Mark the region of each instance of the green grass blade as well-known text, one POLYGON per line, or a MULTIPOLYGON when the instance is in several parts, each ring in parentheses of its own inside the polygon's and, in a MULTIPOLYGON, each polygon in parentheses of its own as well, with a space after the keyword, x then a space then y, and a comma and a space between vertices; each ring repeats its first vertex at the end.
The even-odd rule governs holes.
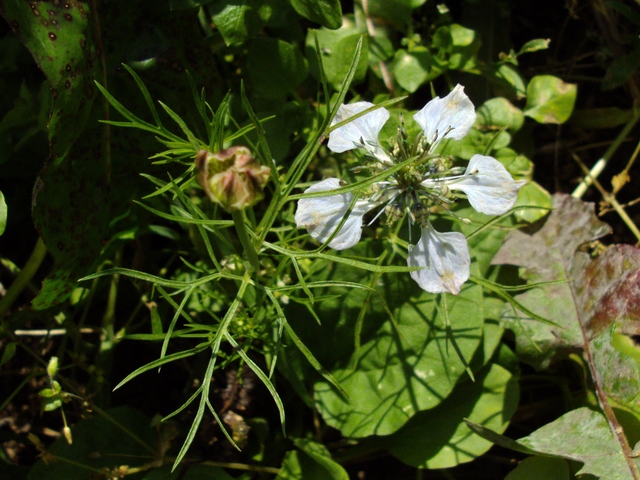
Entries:
POLYGON ((86 281, 101 277, 112 275, 121 275, 139 280, 148 282, 170 288, 187 288, 191 285, 186 282, 165 279, 161 277, 130 269, 119 267, 101 271, 81 278, 77 281, 86 281))
POLYGON ((212 354, 203 379, 202 382, 202 389, 200 401, 197 411, 186 438, 173 464, 172 471, 180 464, 187 452, 197 433, 198 428, 202 420, 208 399, 210 386, 213 373, 214 372, 217 355, 212 354))
POLYGON ((163 422, 169 419, 178 414, 188 407, 198 396, 202 391, 204 385, 200 385, 199 387, 190 398, 185 401, 185 403, 178 408, 166 416, 162 418, 163 422))
POLYGON ((272 172, 271 178, 275 185, 277 194, 280 192, 280 184, 274 159, 273 158, 268 143, 266 139, 266 135, 261 123, 258 119, 246 95, 244 83, 243 81, 241 84, 241 97, 244 108, 255 128, 258 136, 258 142, 262 150, 262 153, 266 161, 272 172))
POLYGON ((224 333, 227 340, 236 350, 238 354, 245 362, 249 367, 263 383, 270 393, 275 402, 278 409, 283 432, 285 432, 285 417, 284 406, 282 401, 274 386, 268 377, 252 359, 247 355, 245 351, 241 349, 233 337, 227 332, 224 333))
POLYGON ((160 367, 163 365, 174 361, 193 356, 209 348, 209 343, 204 343, 191 349, 171 354, 159 359, 154 360, 143 366, 137 369, 128 375, 114 387, 113 392, 119 388, 141 374, 160 367))
POLYGON ((160 128, 162 128, 162 123, 157 110, 154 104, 150 94, 146 86, 136 72, 127 65, 123 63, 123 66, 133 78, 142 94, 153 117, 156 122, 156 125, 160 128))
POLYGON ((160 101, 158 102, 161 106, 180 128, 187 137, 190 143, 194 149, 194 153, 201 148, 201 143, 195 136, 191 131, 186 124, 178 114, 173 111, 170 107, 160 101))

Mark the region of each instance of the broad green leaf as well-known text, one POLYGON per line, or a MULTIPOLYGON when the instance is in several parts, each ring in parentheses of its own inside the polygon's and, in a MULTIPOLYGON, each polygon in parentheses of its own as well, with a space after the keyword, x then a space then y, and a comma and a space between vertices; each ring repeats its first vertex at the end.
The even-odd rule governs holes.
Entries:
MULTIPOLYGON (((303 468, 301 462, 302 458, 304 458, 304 454, 295 450, 286 452, 279 473, 275 478, 278 480, 304 480, 303 473, 303 468)), ((308 471, 304 473, 307 477, 311 475, 318 475, 318 473, 312 473, 308 471)), ((319 469, 316 463, 311 468, 319 469)), ((327 472, 322 472, 319 474, 326 473, 327 472)))
POLYGON ((214 0, 206 6, 212 17, 213 23, 220 32, 225 42, 228 46, 234 44, 242 43, 254 37, 264 26, 273 14, 276 7, 275 3, 268 0, 239 0, 232 3, 222 0, 214 0))
POLYGON ((532 223, 537 221, 547 216, 552 207, 552 196, 541 186, 537 182, 530 181, 520 189, 516 203, 514 207, 529 206, 542 207, 540 208, 526 208, 518 209, 515 213, 516 217, 527 222, 532 223))
POLYGON ((0 358, 0 366, 1 366, 11 360, 14 356, 16 352, 17 344, 16 342, 8 342, 3 349, 2 354, 0 358))
POLYGON ((529 180, 531 180, 533 169, 533 164, 526 156, 519 154, 514 150, 510 148, 501 148, 494 152, 494 157, 502 163, 513 177, 517 179, 522 178, 529 180))
POLYGON ((44 402, 44 411, 51 412, 49 411, 54 411, 61 407, 63 403, 61 398, 56 398, 55 399, 51 399, 44 402))
POLYGON ((526 53, 530 53, 542 50, 547 50, 551 41, 550 39, 534 39, 525 43, 520 49, 517 54, 519 56, 526 53))
POLYGON ((92 82, 99 63, 95 50, 89 6, 85 3, 67 4, 36 1, 27 3, 15 1, 2 1, 2 15, 30 52, 36 62, 48 79, 54 99, 54 112, 49 122, 50 139, 56 147, 53 161, 56 165, 61 161, 79 134, 84 128, 96 93, 92 82))
MULTIPOLYGON (((297 448, 301 450, 325 471, 324 475, 318 479, 348 480, 349 477, 346 471, 332 459, 329 450, 323 445, 307 439, 294 439, 293 441, 297 448)), ((313 477, 304 476, 304 479, 313 477)))
POLYGON ((462 222, 456 224, 455 229, 461 231, 467 238, 469 248, 473 266, 472 273, 482 276, 486 275, 493 258, 500 248, 508 232, 514 225, 513 219, 508 216, 502 219, 492 216, 482 214, 475 211, 469 204, 456 210, 456 214, 471 221, 471 224, 467 225, 462 222))
MULTIPOLYGON (((368 36, 364 36, 356 29, 354 24, 345 22, 341 28, 337 30, 322 29, 315 31, 321 51, 320 53, 328 82, 332 85, 335 90, 339 90, 352 62, 357 45, 361 37, 363 38, 361 54, 355 73, 352 85, 360 83, 364 80, 368 66, 368 36)), ((310 30, 306 39, 307 57, 310 62, 310 71, 315 77, 319 78, 318 66, 315 60, 315 50, 314 31, 310 30)))
POLYGON ((362 44, 360 60, 358 63, 352 83, 354 85, 364 81, 367 69, 368 47, 368 37, 356 34, 344 38, 337 43, 334 49, 325 60, 325 67, 328 81, 338 90, 347 74, 358 44, 362 38, 362 44))
POLYGON ((498 129, 506 127, 513 132, 518 131, 522 126, 524 122, 524 116, 521 110, 515 106, 505 98, 500 97, 491 99, 487 101, 477 109, 477 122, 485 128, 494 129, 498 129))
POLYGON ((530 457, 525 459, 511 472, 505 478, 505 480, 529 480, 534 479, 557 480, 570 480, 571 478, 569 466, 566 460, 548 457, 530 457))
POLYGON ((386 449, 393 455, 409 465, 431 469, 448 468, 471 461, 484 453, 492 446, 491 442, 474 434, 462 419, 466 419, 501 433, 507 428, 510 418, 518 407, 519 389, 516 381, 506 369, 494 364, 480 378, 476 378, 475 382, 466 381, 458 385, 450 396, 434 409, 419 412, 403 427, 393 435, 381 440, 386 449))
POLYGON ((452 24, 450 27, 450 32, 453 46, 466 47, 471 45, 474 41, 476 37, 476 34, 474 30, 466 28, 458 24, 452 24))
POLYGON ((422 85, 437 78, 440 74, 444 72, 446 67, 441 67, 438 61, 431 55, 425 47, 420 47, 408 52, 402 49, 397 51, 393 63, 393 73, 400 86, 412 94, 422 85))
MULTIPOLYGON (((485 319, 483 331, 483 348, 481 361, 482 365, 486 365, 502 347, 501 342, 504 333, 504 329, 500 324, 499 319, 504 307, 504 300, 494 297, 485 295, 483 301, 483 308, 485 319)), ((506 368, 509 367, 498 362, 497 363, 506 368)))
POLYGON ((247 58, 246 69, 253 86, 254 93, 269 98, 278 98, 294 90, 307 76, 307 63, 297 46, 284 41, 265 37, 258 37, 252 42, 247 58))
POLYGON ((338 29, 342 24, 342 12, 341 5, 339 0, 290 0, 292 6, 298 14, 329 29, 338 29))
POLYGON ((332 459, 330 453, 324 445, 305 439, 293 439, 294 443, 299 450, 287 452, 283 461, 281 469, 275 480, 348 480, 349 477, 346 471, 337 463, 332 459))
POLYGON ((439 57, 445 59, 449 69, 455 69, 475 72, 475 62, 474 57, 480 45, 477 40, 475 31, 456 24, 443 26, 438 28, 434 34, 433 41, 433 46, 440 49, 439 57))
POLYGON ((410 21, 412 10, 424 4, 426 0, 368 0, 368 11, 370 16, 376 18, 382 18, 391 23, 399 29, 404 32, 407 24, 410 21))
POLYGON ((572 113, 577 94, 577 86, 574 84, 566 83, 556 77, 549 75, 540 75, 532 78, 527 87, 527 99, 524 114, 541 123, 561 124, 567 121, 572 113))
POLYGON ((499 79, 504 81, 512 87, 515 91, 517 98, 524 98, 526 95, 526 88, 525 83, 522 77, 517 70, 510 65, 506 64, 501 64, 496 71, 495 76, 499 79))
POLYGON ((382 35, 377 35, 369 38, 369 62, 372 64, 376 64, 380 62, 385 62, 393 56, 396 49, 390 39, 382 35))
MULTIPOLYGON (((45 280, 40 294, 33 302, 34 309, 42 309, 65 300, 73 290, 73 277, 86 272, 91 267, 101 248, 108 224, 108 204, 105 200, 107 183, 107 165, 100 149, 100 135, 83 136, 79 135, 87 126, 97 92, 93 84, 94 76, 99 73, 100 62, 93 39, 93 23, 89 5, 84 3, 58 3, 5 1, 2 5, 2 14, 28 49, 47 78, 54 100, 49 124, 50 160, 42 171, 34 189, 33 200, 34 223, 55 262, 54 270, 45 280)), ((94 129, 98 124, 91 122, 94 129)))
MULTIPOLYGON (((460 376, 465 374, 465 367, 458 356, 457 349, 468 363, 480 344, 483 320, 482 309, 482 293, 480 287, 467 285, 458 297, 447 297, 448 314, 456 347, 454 347, 436 307, 437 297, 426 292, 412 297, 405 294, 406 302, 392 311, 397 323, 397 331, 391 321, 384 322, 372 338, 353 353, 346 366, 332 370, 333 375, 350 397, 348 401, 326 382, 320 381, 314 387, 318 409, 327 423, 349 437, 362 437, 370 435, 388 435, 398 430, 418 411, 434 408, 448 397, 460 376)), ((339 315, 350 317, 355 313, 343 308, 339 315)))
MULTIPOLYGON (((528 436, 515 441, 509 439, 473 423, 469 421, 469 426, 477 433, 504 447, 530 454, 562 458, 582 463, 582 467, 576 472, 577 476, 593 474, 596 478, 611 480, 629 480, 633 479, 620 445, 614 438, 606 418, 600 413, 584 407, 566 413, 555 421, 544 426, 528 436)), ((632 460, 640 467, 640 462, 637 458, 632 460)))

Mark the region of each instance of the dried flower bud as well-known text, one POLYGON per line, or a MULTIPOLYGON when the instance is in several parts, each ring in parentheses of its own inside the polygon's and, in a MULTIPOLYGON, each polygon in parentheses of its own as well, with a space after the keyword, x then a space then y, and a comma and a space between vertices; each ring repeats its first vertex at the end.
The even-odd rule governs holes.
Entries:
POLYGON ((213 153, 203 149, 196 153, 196 177, 198 182, 206 192, 210 200, 218 204, 229 212, 238 211, 254 205, 263 199, 264 195, 263 190, 271 175, 271 171, 268 167, 260 165, 252 155, 250 150, 243 146, 235 146, 213 153))

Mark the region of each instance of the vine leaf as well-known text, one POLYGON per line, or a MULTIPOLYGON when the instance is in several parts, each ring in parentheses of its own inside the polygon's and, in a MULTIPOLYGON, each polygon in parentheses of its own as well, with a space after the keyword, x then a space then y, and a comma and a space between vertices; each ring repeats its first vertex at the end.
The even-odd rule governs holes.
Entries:
POLYGON ((614 438, 610 430, 606 419, 602 414, 585 407, 568 412, 553 422, 542 427, 528 436, 515 441, 467 420, 467 425, 479 435, 501 446, 527 454, 561 458, 577 461, 583 463, 582 467, 576 474, 577 476, 589 474, 610 480, 629 480, 633 478, 629 470, 626 466, 626 460, 618 442, 614 438))
POLYGON ((50 157, 34 188, 33 201, 34 223, 56 264, 52 273, 45 281, 41 295, 34 300, 34 308, 46 308, 67 298, 74 286, 69 280, 80 266, 89 267, 99 251, 107 227, 106 180, 106 166, 100 153, 99 135, 81 136, 91 118, 92 106, 97 93, 92 80, 101 69, 88 5, 80 2, 22 2, 11 0, 1 0, 0 12, 29 51, 47 78, 53 98, 53 104, 48 126, 50 157), (78 139, 82 145, 77 146, 78 139))
POLYGON ((553 212, 540 230, 530 235, 523 231, 511 232, 493 263, 507 263, 525 267, 524 277, 530 282, 542 282, 563 279, 565 283, 537 287, 515 297, 535 312, 558 324, 561 328, 531 320, 522 315, 514 316, 513 310, 505 311, 502 318, 504 325, 516 332, 516 350, 521 359, 538 368, 545 368, 554 360, 584 347, 584 339, 588 339, 598 379, 608 395, 632 408, 640 387, 640 370, 636 359, 640 355, 630 336, 640 334, 640 249, 630 245, 614 245, 593 260, 589 254, 578 250, 583 245, 609 232, 610 228, 595 217, 592 205, 565 195, 554 195, 553 212))
MULTIPOLYGON (((610 406, 611 402, 639 417, 638 404, 640 381, 640 354, 631 336, 638 334, 640 315, 640 249, 629 245, 614 245, 594 258, 580 248, 611 231, 609 227, 596 218, 592 205, 562 194, 555 194, 553 200, 553 212, 539 230, 532 232, 511 232, 493 262, 497 264, 511 264, 524 267, 523 275, 530 283, 562 280, 565 282, 537 286, 516 297, 522 304, 536 313, 554 322, 557 326, 539 322, 513 311, 505 311, 502 318, 504 325, 516 333, 516 352, 522 360, 540 369, 573 352, 582 352, 589 368, 600 406, 606 415, 606 421, 599 413, 582 420, 575 418, 576 423, 591 422, 596 430, 602 422, 610 437, 614 432, 617 443, 615 451, 628 466, 619 470, 628 474, 638 475, 638 468, 631 458, 630 446, 610 406)), ((570 437, 579 438, 585 451, 590 449, 603 455, 601 439, 590 436, 585 432, 573 432, 556 442, 557 452, 565 451, 570 437)), ((608 460, 602 460, 606 479, 611 477, 606 474, 608 460)), ((597 455, 589 460, 595 463, 597 455)), ((628 478, 623 472, 619 478, 628 478)))
MULTIPOLYGON (((538 286, 514 297, 523 305, 539 315, 559 325, 555 326, 536 321, 511 309, 504 310, 502 318, 503 325, 516 333, 516 352, 522 360, 539 369, 544 369, 553 361, 583 348, 582 322, 588 321, 589 315, 584 309, 586 298, 577 304, 572 293, 572 282, 583 284, 589 280, 584 278, 585 267, 592 261, 587 253, 578 251, 580 247, 610 232, 610 228, 596 218, 592 205, 562 194, 556 194, 553 198, 553 211, 546 220, 538 230, 533 232, 522 230, 510 232, 503 246, 494 258, 492 264, 508 264, 524 267, 521 276, 530 283, 541 283, 561 280, 565 282, 538 286)), ((582 296, 597 294, 589 288, 581 287, 582 296)))

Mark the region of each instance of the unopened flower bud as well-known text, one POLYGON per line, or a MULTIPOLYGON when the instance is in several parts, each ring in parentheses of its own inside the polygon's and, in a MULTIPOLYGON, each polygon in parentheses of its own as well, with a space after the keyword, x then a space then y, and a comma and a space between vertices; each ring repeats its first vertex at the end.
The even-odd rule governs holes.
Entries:
POLYGON ((65 426, 63 429, 63 433, 66 440, 69 445, 72 445, 73 441, 73 438, 71 430, 68 426, 65 426))
POLYGON ((54 378, 57 372, 58 368, 58 359, 56 356, 52 356, 54 357, 51 357, 47 366, 47 372, 48 376, 52 379, 54 378))
POLYGON ((254 205, 265 197, 263 190, 271 175, 271 171, 268 167, 260 165, 252 155, 250 150, 243 146, 235 146, 213 153, 203 149, 196 153, 196 177, 198 182, 206 192, 210 200, 218 204, 229 212, 238 211, 254 205))

